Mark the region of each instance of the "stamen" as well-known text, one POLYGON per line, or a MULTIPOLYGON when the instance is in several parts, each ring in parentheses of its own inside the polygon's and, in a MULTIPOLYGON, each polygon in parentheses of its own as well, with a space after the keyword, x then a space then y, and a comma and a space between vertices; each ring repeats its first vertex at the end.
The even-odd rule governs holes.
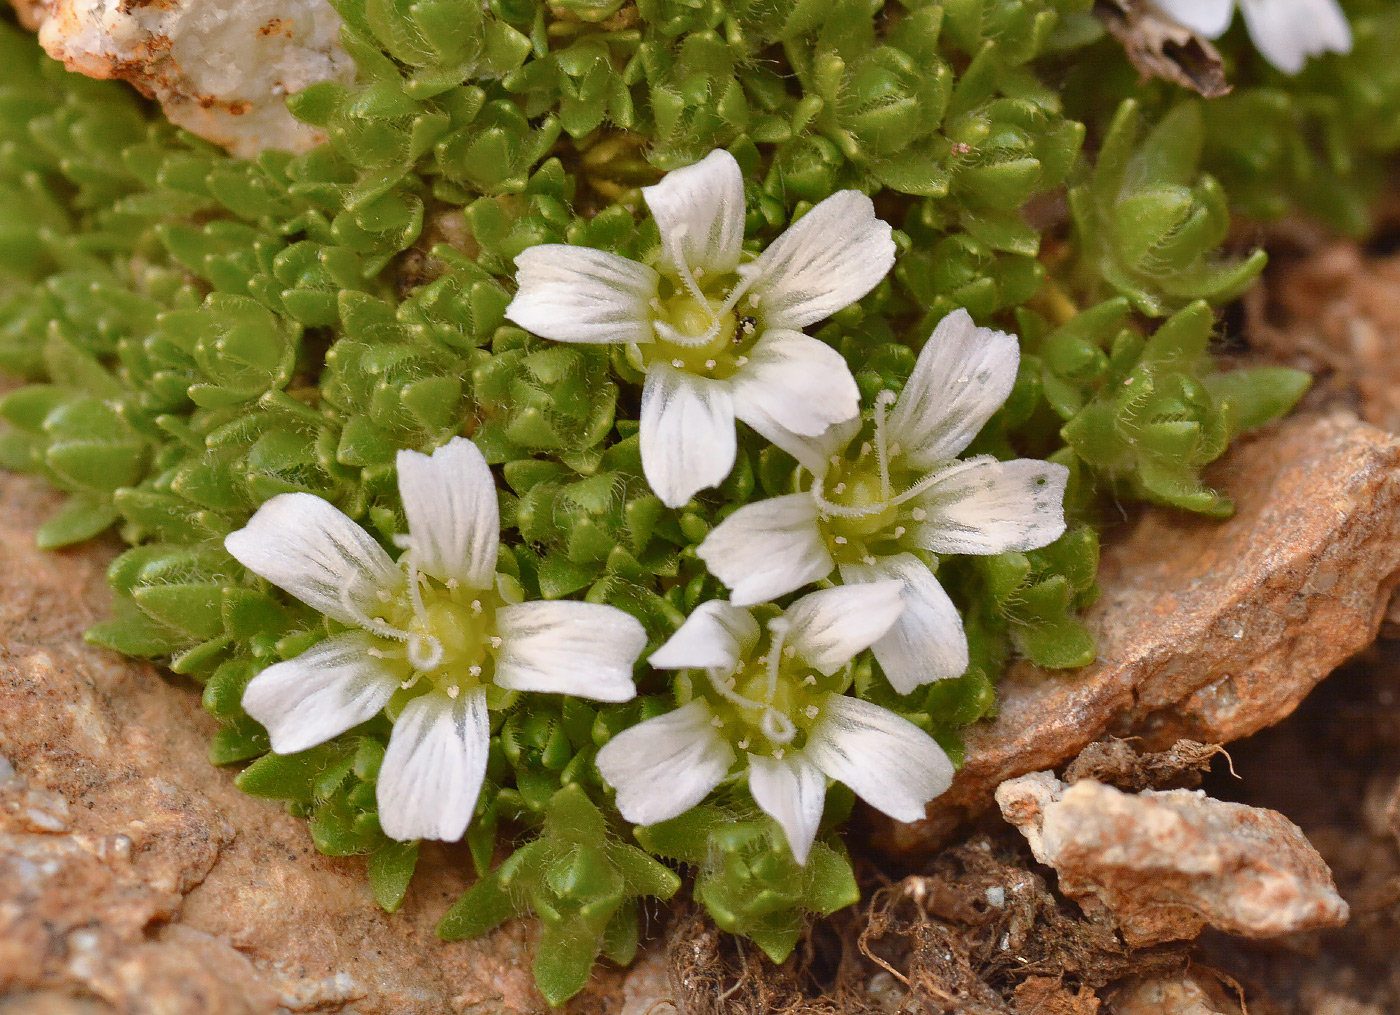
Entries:
POLYGON ((500 636, 490 636, 489 643, 492 649, 500 649, 504 641, 500 636))
POLYGON ((866 554, 862 559, 862 563, 869 565, 873 565, 877 562, 875 557, 870 554, 866 554))
POLYGON ((717 361, 713 359, 709 359, 705 361, 705 365, 706 369, 712 370, 717 366, 717 361))
POLYGON ((711 725, 718 729, 724 727, 724 721, 717 715, 712 717, 711 721, 711 725))
POLYGON ((456 699, 460 693, 460 688, 456 685, 451 685, 446 688, 446 693, 450 699, 456 699))
POLYGON ((759 306, 761 302, 761 294, 757 293, 752 293, 749 297, 748 301, 750 306, 755 308, 759 306))
POLYGON ((482 672, 481 665, 473 664, 468 668, 469 675, 475 678, 480 677, 482 672))
POLYGON ((803 712, 808 719, 815 719, 819 713, 819 708, 815 705, 808 705, 803 712))
POLYGON ((672 360, 671 364, 674 368, 679 369, 683 368, 685 364, 683 359, 679 358, 676 358, 672 360))
POLYGON ((833 540, 835 544, 840 545, 846 545, 848 541, 847 537, 841 536, 836 536, 833 540))
POLYGON ((776 760, 780 760, 784 757, 785 751, 781 748, 774 748, 773 752, 773 758, 776 760))
POLYGON ((480 600, 473 600, 470 605, 470 608, 474 616, 478 616, 482 614, 483 608, 480 600))
POLYGON ((746 738, 738 743, 737 747, 741 750, 747 750, 750 745, 750 741, 746 738))
POLYGON ((736 358, 736 365, 740 367, 747 365, 749 361, 749 357, 745 356, 740 356, 736 358))
POLYGON ((445 583, 446 588, 450 590, 455 590, 460 587, 460 583, 458 579, 454 578, 448 578, 445 583))
POLYGON ((927 518, 927 512, 922 507, 915 507, 910 511, 911 518, 916 521, 921 522, 927 518))
POLYGON ((895 539, 903 538, 907 530, 904 526, 896 526, 893 533, 895 539))
POLYGON ((415 685, 418 679, 418 674, 414 674, 412 678, 400 682, 399 687, 403 690, 409 690, 415 685))
POLYGON ((388 603, 392 598, 389 592, 386 590, 381 589, 376 594, 379 600, 384 603, 388 603))
POLYGON ((808 675, 802 682, 804 686, 814 686, 817 682, 815 675, 808 675))
POLYGON ((842 482, 834 486, 833 492, 838 495, 842 494, 846 491, 847 487, 846 483, 842 482))
POLYGON ((784 659, 793 659, 796 655, 796 646, 788 645, 784 647, 782 654, 784 659))

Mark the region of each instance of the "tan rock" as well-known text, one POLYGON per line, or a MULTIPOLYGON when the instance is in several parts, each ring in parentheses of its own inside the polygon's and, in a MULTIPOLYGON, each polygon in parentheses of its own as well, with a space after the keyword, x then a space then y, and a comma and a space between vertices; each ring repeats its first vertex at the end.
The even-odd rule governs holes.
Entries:
POLYGON ((161 103, 169 120, 246 158, 268 148, 301 152, 325 139, 318 131, 295 120, 285 108, 286 96, 321 80, 352 80, 356 68, 338 43, 339 17, 326 0, 164 0, 158 3, 136 3, 125 0, 15 0, 23 22, 38 29, 40 42, 48 53, 74 71, 94 78, 122 78, 161 103))
POLYGON ((1323 677, 1372 641, 1400 574, 1400 441, 1345 414, 1295 417, 1233 449, 1210 479, 1228 489, 1239 507, 1235 516, 1221 523, 1163 509, 1147 509, 1107 541, 1100 578, 1105 593, 1085 618, 1099 639, 1099 661, 1079 672, 1049 674, 1024 664, 1015 665, 1000 684, 1001 706, 998 718, 967 730, 967 759, 949 791, 931 803, 924 823, 882 826, 877 833, 881 844, 898 852, 935 849, 966 816, 989 807, 994 788, 1006 779, 1057 766, 1107 734, 1142 736, 1144 747, 1166 747, 1181 738, 1220 744, 1248 735, 1285 718, 1323 677))
POLYGON ((1235 935, 1259 938, 1345 924, 1350 909, 1336 890, 1328 867, 1297 826, 1275 811, 1216 800, 1199 791, 1177 790, 1126 793, 1087 779, 1068 786, 1046 771, 1010 780, 997 789, 996 798, 1004 817, 1024 834, 1036 859, 1058 871, 1060 892, 1078 901, 1087 912, 1108 911, 1130 947, 1143 947, 1167 941, 1193 939, 1207 925, 1235 935))
POLYGON ((1218 998, 1219 992, 1188 975, 1177 978, 1156 978, 1133 981, 1119 988, 1109 1000, 1113 1015, 1241 1015, 1240 1005, 1218 998))
MULTIPOLYGON (((305 822, 234 788, 231 773, 204 760, 213 726, 191 686, 82 643, 81 632, 108 610, 104 574, 113 547, 102 545, 53 553, 33 549, 33 530, 59 500, 28 478, 3 475, 0 479, 0 757, 0 950, 0 1015, 146 1015, 269 1015, 273 1012, 354 1012, 358 1015, 499 1015, 548 1011, 530 980, 532 925, 513 921, 483 940, 444 944, 431 933, 438 918, 470 882, 470 864, 462 849, 426 848, 421 872, 398 915, 383 914, 371 899, 361 860, 325 858, 313 849, 305 822)), ((570 1010, 613 1012, 621 1007, 620 971, 600 968, 593 987, 570 1010)))

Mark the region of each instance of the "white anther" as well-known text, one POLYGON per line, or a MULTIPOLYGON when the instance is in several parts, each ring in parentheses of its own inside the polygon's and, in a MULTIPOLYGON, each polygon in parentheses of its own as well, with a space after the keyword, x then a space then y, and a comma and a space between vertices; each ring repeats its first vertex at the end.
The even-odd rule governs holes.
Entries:
POLYGON ((460 587, 460 583, 458 579, 454 578, 448 578, 445 583, 446 587, 450 590, 454 590, 460 587))
POLYGON ((782 760, 785 752, 782 748, 775 748, 773 751, 773 758, 776 760, 782 760))
POLYGON ((841 536, 834 537, 834 542, 838 545, 846 545, 848 541, 847 537, 841 536))
POLYGON ((862 563, 869 565, 873 565, 877 563, 876 558, 872 555, 868 554, 862 557, 862 563))
POLYGON ((858 454, 858 458, 863 458, 869 454, 874 449, 870 442, 866 441, 861 444, 858 454))
POLYGON ((679 369, 684 367, 684 362, 681 358, 676 358, 671 361, 671 365, 675 368, 679 369))
POLYGON ((911 517, 916 521, 923 522, 927 517, 927 512, 922 508, 917 507, 911 510, 911 517))
POLYGON ((833 488, 833 492, 839 495, 845 492, 847 488, 846 484, 844 482, 840 482, 833 488))
POLYGON ((469 674, 473 677, 480 677, 482 672, 482 666, 473 663, 468 670, 469 674))
POLYGON ((498 636, 491 636, 489 640, 490 646, 494 649, 500 649, 503 643, 503 639, 498 636))
POLYGON ((367 650, 367 653, 371 658, 382 659, 386 657, 382 650, 372 647, 367 650))
POLYGON ((694 278, 698 279, 704 276, 705 270, 703 266, 696 265, 692 270, 692 274, 694 278))
POLYGON ((788 645, 783 648, 783 657, 789 659, 795 658, 796 654, 796 646, 788 645))
POLYGON ((751 293, 748 298, 749 306, 757 308, 761 303, 761 295, 758 293, 751 293))
POLYGON ((817 678, 813 675, 809 675, 802 682, 804 686, 814 686, 817 682, 817 678))
POLYGON ((901 445, 897 442, 889 444, 888 453, 892 456, 899 454, 902 450, 901 445))
POLYGON ((741 750, 747 750, 750 745, 750 741, 746 738, 739 742, 737 746, 741 750))
POLYGON ((705 361, 705 368, 711 370, 715 368, 717 364, 717 361, 713 359, 709 359, 705 361))
POLYGON ((416 678, 403 681, 400 682, 399 687, 403 690, 408 690, 412 688, 416 682, 416 678))
POLYGON ((749 361, 749 357, 745 356, 739 356, 736 360, 737 366, 741 367, 747 365, 749 361))
POLYGON ((906 532, 906 528, 903 526, 896 526, 893 534, 895 539, 901 538, 906 532))
POLYGON ((456 699, 460 693, 460 688, 454 684, 446 688, 446 693, 450 699, 456 699))
POLYGON ((718 716, 713 716, 711 720, 711 725, 718 729, 724 726, 723 720, 718 716))
POLYGON ((814 705, 808 705, 803 712, 808 719, 815 719, 819 712, 819 708, 814 705))

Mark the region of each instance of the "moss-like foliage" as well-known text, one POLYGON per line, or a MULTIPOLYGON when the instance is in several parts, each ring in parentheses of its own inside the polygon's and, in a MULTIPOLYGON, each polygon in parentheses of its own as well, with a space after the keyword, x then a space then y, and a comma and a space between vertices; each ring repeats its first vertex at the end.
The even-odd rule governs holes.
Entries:
MULTIPOLYGON (((68 498, 38 534, 42 546, 70 545, 114 528, 130 547, 110 566, 114 613, 88 633, 92 643, 163 662, 203 687, 205 707, 224 724, 210 749, 215 764, 247 763, 238 785, 307 817, 317 848, 334 855, 365 854, 375 898, 394 910, 408 889, 418 850, 380 831, 374 790, 391 723, 383 715, 300 755, 277 756, 240 701, 251 678, 327 636, 324 619, 236 564, 222 540, 275 494, 300 490, 327 499, 386 543, 405 529, 394 455, 471 436, 497 474, 503 545, 499 566, 532 599, 574 598, 617 606, 642 621, 654 650, 700 602, 727 595, 695 555, 698 543, 738 505, 794 490, 795 461, 743 427, 731 475, 678 510, 665 507, 643 479, 638 438, 639 374, 621 353, 542 340, 506 322, 517 255, 534 244, 567 241, 654 262, 659 241, 638 189, 723 147, 744 171, 747 245, 756 251, 834 190, 861 189, 895 230, 897 266, 871 294, 809 331, 845 357, 866 401, 902 387, 932 326, 956 308, 1020 336, 1023 359, 1014 392, 970 450, 1055 460, 1071 468, 1067 534, 1045 549, 943 561, 938 574, 961 612, 973 651, 968 673, 899 697, 867 653, 854 664, 854 693, 904 714, 960 758, 959 728, 995 712, 995 679, 1015 654, 1054 669, 1091 663, 1095 644, 1078 615, 1097 595, 1098 523, 1106 503, 1140 500, 1219 517, 1231 504, 1199 478, 1236 435, 1288 412, 1308 380, 1289 370, 1218 371, 1210 348, 1219 310, 1259 276, 1264 254, 1222 249, 1233 217, 1310 212, 1349 232, 1365 231, 1384 158, 1400 146, 1400 80, 1392 54, 1400 13, 1383 0, 1354 4, 1355 53, 1319 61, 1296 80, 1269 71, 1233 33, 1224 43, 1237 91, 1210 104, 1137 79, 1092 20, 1090 0, 489 0, 332 0, 360 75, 352 86, 324 82, 288 99, 292 113, 328 138, 313 151, 240 160, 171 127, 126 87, 68 75, 19 30, 0 24, 0 369, 24 382, 1 399, 0 465, 40 475, 68 498)), ((545 924, 535 978, 554 1004, 579 990, 598 956, 626 963, 637 945, 637 899, 672 895, 680 882, 657 856, 692 870, 692 892, 722 926, 784 959, 807 921, 855 901, 857 888, 839 831, 850 798, 832 790, 820 841, 803 867, 738 785, 676 820, 636 831, 619 820, 593 759, 613 735, 674 705, 668 675, 641 665, 636 700, 613 706, 527 693, 495 720, 485 785, 467 839, 482 879, 442 921, 445 937, 482 933, 512 914, 535 912, 545 924)))

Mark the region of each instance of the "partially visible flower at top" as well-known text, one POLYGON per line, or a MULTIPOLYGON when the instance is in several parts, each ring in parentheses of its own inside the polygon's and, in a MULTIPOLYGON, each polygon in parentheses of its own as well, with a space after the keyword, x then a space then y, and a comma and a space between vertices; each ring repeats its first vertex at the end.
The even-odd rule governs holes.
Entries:
POLYGON ((388 705, 395 723, 377 780, 380 825, 390 838, 459 840, 470 821, 485 774, 490 736, 488 709, 509 707, 521 691, 565 693, 601 701, 626 701, 635 695, 631 671, 647 640, 640 622, 616 607, 579 602, 510 602, 520 596, 496 576, 499 524, 496 484, 479 449, 460 436, 429 455, 403 449, 397 458, 399 488, 410 532, 396 541, 406 550, 396 564, 370 534, 322 498, 304 493, 280 494, 262 505, 245 527, 227 536, 224 546, 242 565, 351 631, 332 635, 290 660, 272 665, 254 677, 244 692, 243 708, 269 731, 273 752, 286 755, 311 748, 373 717, 388 705))
POLYGON ((543 337, 566 342, 628 344, 631 361, 646 374, 640 412, 641 457, 647 482, 666 505, 679 508, 700 490, 719 484, 732 469, 736 455, 735 418, 771 439, 776 431, 810 438, 859 413, 859 393, 848 364, 836 350, 798 330, 850 305, 876 286, 893 265, 895 249, 889 225, 875 217, 871 199, 853 189, 837 192, 807 212, 754 260, 743 260, 745 205, 741 168, 729 153, 720 149, 642 190, 663 242, 655 269, 603 250, 548 243, 528 248, 515 259, 519 289, 505 315, 516 324, 543 337))
MULTIPOLYGON (((1353 41, 1350 25, 1336 0, 1239 0, 1249 34, 1261 54, 1280 71, 1293 76, 1302 70, 1308 58, 1329 52, 1350 53, 1353 41)), ((1222 36, 1233 20, 1237 0, 1155 0, 1156 4, 1180 24, 1213 40, 1222 36)))
POLYGON ((934 554, 990 554, 1048 546, 1064 532, 1063 498, 1069 471, 1061 465, 1026 458, 1003 462, 989 456, 955 460, 1011 393, 1018 371, 1019 349, 1014 336, 977 327, 964 309, 944 317, 927 341, 900 396, 884 390, 875 404, 872 440, 853 444, 863 425, 858 421, 836 426, 820 441, 791 441, 785 446, 813 476, 809 490, 743 505, 712 530, 696 551, 710 571, 731 589, 731 600, 741 606, 770 600, 822 579, 836 569, 845 584, 897 579, 903 583, 906 609, 887 634, 873 644, 874 655, 897 693, 907 694, 926 682, 960 676, 969 665, 969 650, 960 615, 926 561, 934 554))
POLYGON ((845 784, 875 808, 902 822, 922 819, 926 803, 949 788, 954 769, 944 751, 927 733, 893 712, 843 693, 851 683, 849 661, 887 632, 903 610, 900 582, 886 581, 821 590, 802 597, 761 629, 752 612, 722 601, 703 602, 649 661, 659 669, 699 671, 704 680, 678 680, 682 707, 618 733, 595 758, 601 776, 617 790, 616 805, 626 820, 645 825, 673 818, 696 805, 733 772, 745 772, 753 800, 781 826, 797 863, 805 864, 822 818, 828 778, 845 784))

